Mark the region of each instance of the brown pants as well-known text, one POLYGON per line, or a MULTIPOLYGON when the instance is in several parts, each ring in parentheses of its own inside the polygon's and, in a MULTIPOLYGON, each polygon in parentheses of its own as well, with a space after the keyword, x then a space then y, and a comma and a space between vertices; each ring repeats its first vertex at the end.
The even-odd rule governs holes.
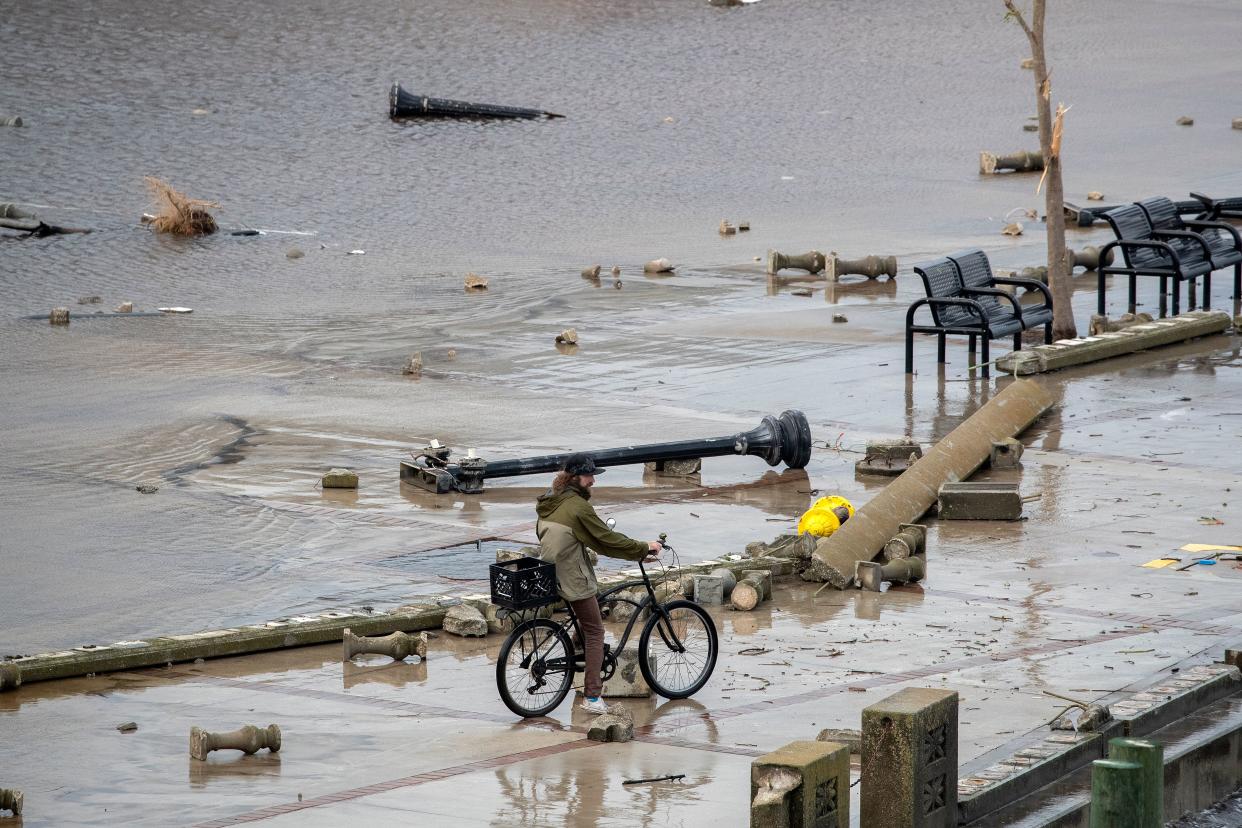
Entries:
POLYGON ((585 662, 584 692, 587 697, 599 697, 602 689, 601 675, 603 656, 604 629, 598 599, 594 596, 570 603, 582 629, 582 633, 585 638, 584 646, 585 662))

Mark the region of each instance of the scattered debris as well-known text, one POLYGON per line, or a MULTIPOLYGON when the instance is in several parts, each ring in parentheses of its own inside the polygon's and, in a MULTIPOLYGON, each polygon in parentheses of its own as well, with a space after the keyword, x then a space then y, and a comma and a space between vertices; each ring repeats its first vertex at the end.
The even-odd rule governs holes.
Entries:
POLYGON ((224 749, 239 750, 248 755, 265 748, 274 753, 281 749, 281 731, 277 725, 271 724, 265 728, 247 725, 234 731, 216 733, 204 730, 196 726, 191 729, 190 740, 190 756, 204 762, 210 752, 224 749))
POLYGON ((1087 193, 1086 199, 1090 201, 1100 201, 1104 199, 1104 194, 1099 191, 1091 191, 1087 193))
POLYGON ((799 534, 808 534, 817 538, 829 537, 855 515, 855 509, 850 501, 837 495, 831 495, 817 499, 800 517, 797 528, 799 534))
POLYGON ((727 219, 721 219, 718 229, 719 235, 733 235, 737 232, 737 228, 732 225, 727 219))
MULTIPOLYGON (((809 297, 813 296, 813 291, 809 288, 798 288, 791 291, 789 295, 799 297, 809 297)), ((835 317, 833 321, 836 321, 835 317)))
POLYGON ((834 313, 832 316, 832 323, 837 324, 847 323, 848 319, 846 315, 841 313, 834 313))
POLYGON ((163 313, 174 314, 189 314, 193 312, 193 309, 188 307, 174 306, 167 307, 158 307, 157 310, 163 313))
POLYGON ((332 488, 345 489, 357 489, 359 481, 357 473, 345 468, 333 468, 322 475, 321 484, 324 489, 332 488))
POLYGON ((418 377, 422 375, 423 361, 421 352, 416 352, 408 358, 403 368, 402 373, 406 375, 418 377))
POLYGON ((959 482, 943 482, 938 491, 938 517, 943 520, 1020 520, 1022 515, 1022 502, 1017 483, 989 482, 959 482))
POLYGON ((901 524, 899 532, 884 545, 883 554, 886 560, 891 561, 925 554, 926 548, 927 526, 920 524, 901 524))
POLYGON ((464 286, 467 291, 484 291, 488 289, 488 279, 480 276, 472 272, 466 274, 464 281, 464 286))
POLYGON ((138 725, 134 722, 130 721, 117 725, 116 730, 123 733, 133 732, 138 729, 138 725))
POLYGON ((81 297, 77 300, 77 304, 81 305, 94 304, 98 304, 102 302, 102 298, 99 296, 84 296, 86 297, 81 297))
POLYGON ((827 742, 833 742, 845 745, 851 754, 861 754, 861 731, 856 729, 825 728, 816 736, 816 741, 827 742))
POLYGON ((1096 704, 1089 704, 1084 707, 1077 705, 1061 714, 1052 722, 1051 727, 1055 730, 1072 730, 1076 732, 1095 732, 1105 723, 1111 720, 1111 715, 1107 706, 1096 704))
MULTIPOLYGON (((1100 249, 1094 246, 1088 246, 1079 251, 1067 249, 1066 254, 1066 259, 1070 269, 1077 267, 1090 271, 1098 270, 1101 264, 1100 257, 1100 249)), ((1104 255, 1103 265, 1107 266, 1114 261, 1114 249, 1109 249, 1104 255)), ((1047 283, 1046 268, 1045 275, 1040 281, 1047 283)))
POLYGON ((658 258, 645 263, 643 267, 644 272, 649 274, 656 273, 672 272, 675 268, 669 259, 665 258, 658 258))
POLYGON ((621 267, 614 265, 611 269, 611 275, 615 278, 620 276, 621 272, 621 267))
POLYGON ((152 494, 158 492, 160 486, 150 483, 140 483, 135 486, 136 491, 143 494, 152 494))
POLYGON ((1003 227, 1001 231, 1004 235, 1014 236, 1023 235, 1023 225, 1018 222, 1011 222, 1003 227))
POLYGON ((188 236, 212 234, 218 230, 218 224, 208 209, 219 208, 219 204, 215 202, 191 198, 176 190, 168 182, 149 176, 145 178, 148 189, 157 202, 158 211, 150 222, 153 229, 159 232, 188 236))
POLYGON ((1126 313, 1115 319, 1111 320, 1106 316, 1101 316, 1097 314, 1092 314, 1089 325, 1089 336, 1096 336, 1102 333, 1116 332, 1136 325, 1150 323, 1154 320, 1151 314, 1142 312, 1137 314, 1126 313))
POLYGON ((434 98, 409 92, 403 89, 399 82, 394 81, 389 92, 389 114, 392 119, 412 117, 451 118, 533 119, 542 118, 554 119, 564 117, 556 113, 535 109, 434 98))
POLYGON ((488 631, 487 620, 479 610, 469 605, 463 604, 449 608, 442 623, 442 629, 446 632, 465 637, 470 636, 482 637, 487 635, 488 631))
POLYGON ((1192 126, 1194 123, 1194 119, 1188 116, 1182 116, 1176 119, 1176 125, 1187 126, 1192 126))
POLYGON ((1034 69, 1035 63, 1033 58, 1023 58, 1020 64, 1020 68, 1025 69, 1034 69))
POLYGON ((1238 130, 1242 130, 1242 118, 1234 118, 1231 123, 1232 129, 1238 130))
POLYGON ((898 476, 924 455, 920 444, 909 442, 873 442, 866 445, 864 457, 855 463, 855 473, 898 476))
POLYGON ((632 785, 652 783, 666 781, 677 781, 685 778, 685 774, 674 774, 665 776, 631 780, 623 780, 622 785, 632 785))
POLYGON ((1213 516, 1200 516, 1197 522, 1201 525, 1225 525, 1224 522, 1213 516))
POLYGON ((362 249, 353 249, 346 252, 346 255, 365 255, 366 251, 362 249))
POLYGON ((2 116, 0 119, 0 126, 12 127, 19 128, 23 126, 23 119, 19 116, 2 116))
POLYGON ((132 313, 134 308, 133 302, 124 302, 116 307, 115 312, 118 313, 132 313))
POLYGON ((880 592, 883 583, 902 584, 920 581, 925 577, 926 571, 924 558, 917 556, 895 559, 885 563, 861 561, 857 564, 856 577, 859 587, 865 591, 880 592))
POLYGON ((1039 171, 1044 169, 1044 158, 1040 152, 1020 150, 1007 155, 1001 155, 985 152, 980 152, 980 174, 996 174, 1003 171, 1024 172, 1039 171))
POLYGON ((575 345, 579 344, 579 335, 575 328, 569 328, 564 330, 556 336, 555 341, 559 344, 564 344, 575 345))
POLYGON ((597 264, 592 266, 582 269, 581 276, 586 279, 598 279, 601 271, 601 266, 597 264))
POLYGON ((992 469, 1017 468, 1021 466, 1020 460, 1024 452, 1024 444, 1015 438, 1006 438, 1002 440, 993 442, 989 458, 989 464, 992 469))
POLYGON ((294 247, 286 251, 285 255, 287 259, 294 260, 302 258, 306 255, 300 248, 294 247))
POLYGON ((1038 132, 1039 128, 1038 124, 1031 123, 1023 124, 1023 130, 1029 132, 1038 132))
POLYGON ((738 232, 749 232, 751 228, 749 221, 740 221, 737 226, 738 232))
POLYGON ((608 707, 608 713, 599 716, 591 722, 587 733, 588 739, 600 742, 629 742, 633 737, 634 723, 632 714, 626 706, 621 704, 613 704, 608 707))

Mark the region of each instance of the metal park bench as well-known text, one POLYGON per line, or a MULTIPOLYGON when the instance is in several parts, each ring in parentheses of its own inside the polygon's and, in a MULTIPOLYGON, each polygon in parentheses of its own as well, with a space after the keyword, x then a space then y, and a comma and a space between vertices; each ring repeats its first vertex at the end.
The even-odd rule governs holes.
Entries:
POLYGON ((1237 197, 1214 199, 1202 194, 1191 192, 1190 196, 1202 204, 1203 212, 1198 218, 1217 221, 1223 218, 1242 219, 1242 197, 1237 197))
MULTIPOLYGON (((1234 271, 1233 297, 1239 298, 1242 287, 1242 237, 1237 228, 1223 221, 1183 219, 1172 200, 1162 197, 1154 197, 1138 202, 1156 231, 1188 231, 1202 238, 1206 243, 1209 252, 1208 257, 1215 271, 1232 266, 1234 271)), ((1203 309, 1210 309, 1210 287, 1211 273, 1205 275, 1203 309)), ((1197 242, 1182 241, 1180 247, 1192 253, 1201 250, 1197 242)), ((1190 310, 1194 310, 1193 281, 1191 282, 1190 310)))
MULTIPOLYGON (((1053 302, 1049 287, 1037 280, 1011 277, 997 277, 993 272, 986 254, 981 250, 976 249, 953 254, 948 257, 956 265, 964 286, 970 291, 987 291, 989 301, 995 305, 992 312, 1003 313, 1013 313, 1018 319, 1024 331, 1043 326, 1045 344, 1052 343, 1053 302), (1011 298, 1009 294, 997 289, 998 284, 1024 288, 1023 296, 1033 292, 1040 293, 1043 301, 1039 304, 1022 304, 1021 297, 1011 298), (1009 299, 1012 305, 1012 311, 996 303, 995 296, 998 292, 1009 299)), ((1015 350, 1020 350, 1020 337, 1015 337, 1015 350)))
POLYGON ((1097 311, 1101 316, 1105 315, 1105 282, 1108 275, 1124 275, 1128 277, 1128 309, 1132 314, 1136 309, 1136 276, 1157 276, 1160 281, 1159 316, 1167 316, 1167 295, 1169 278, 1173 279, 1173 316, 1180 312, 1180 288, 1182 280, 1191 281, 1201 276, 1209 278, 1214 267, 1207 241, 1197 234, 1186 231, 1158 230, 1153 227, 1146 213, 1137 203, 1110 209, 1104 216, 1117 238, 1103 246, 1100 251, 1101 262, 1115 247, 1122 251, 1122 262, 1098 267, 1098 288, 1097 311))
MULTIPOLYGON (((989 354, 990 340, 1013 335, 1015 350, 1020 350, 1023 312, 1017 300, 1005 292, 995 288, 967 286, 963 281, 962 272, 953 258, 946 257, 914 266, 923 283, 927 295, 911 304, 906 317, 905 368, 907 374, 913 373, 913 337, 914 333, 935 334, 938 338, 937 363, 945 363, 946 337, 949 333, 968 336, 968 353, 974 357, 977 339, 981 347, 983 376, 990 375, 989 354), (932 316, 931 324, 915 324, 915 315, 925 305, 932 316), (1008 301, 1011 307, 1007 309, 999 303, 1000 298, 1008 301)), ((972 253, 954 254, 959 258, 967 259, 972 253)))

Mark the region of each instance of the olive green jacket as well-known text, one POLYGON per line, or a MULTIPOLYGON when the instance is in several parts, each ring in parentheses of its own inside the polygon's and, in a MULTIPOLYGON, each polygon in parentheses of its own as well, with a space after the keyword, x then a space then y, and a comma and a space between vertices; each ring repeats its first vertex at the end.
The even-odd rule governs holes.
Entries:
POLYGON ((570 484, 562 493, 547 492, 538 499, 536 506, 538 517, 536 532, 540 542, 542 560, 555 562, 559 594, 567 601, 575 601, 597 595, 598 582, 586 548, 606 556, 636 561, 646 557, 648 545, 611 530, 599 517, 588 501, 589 492, 570 484))

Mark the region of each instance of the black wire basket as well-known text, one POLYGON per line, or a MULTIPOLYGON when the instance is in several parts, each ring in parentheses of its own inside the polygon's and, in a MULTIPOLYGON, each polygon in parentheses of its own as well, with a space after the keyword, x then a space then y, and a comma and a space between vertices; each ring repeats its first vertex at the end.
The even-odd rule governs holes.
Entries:
POLYGON ((490 565, 489 569, 492 604, 511 610, 519 610, 546 605, 559 601, 554 564, 531 557, 524 557, 512 561, 490 565))

